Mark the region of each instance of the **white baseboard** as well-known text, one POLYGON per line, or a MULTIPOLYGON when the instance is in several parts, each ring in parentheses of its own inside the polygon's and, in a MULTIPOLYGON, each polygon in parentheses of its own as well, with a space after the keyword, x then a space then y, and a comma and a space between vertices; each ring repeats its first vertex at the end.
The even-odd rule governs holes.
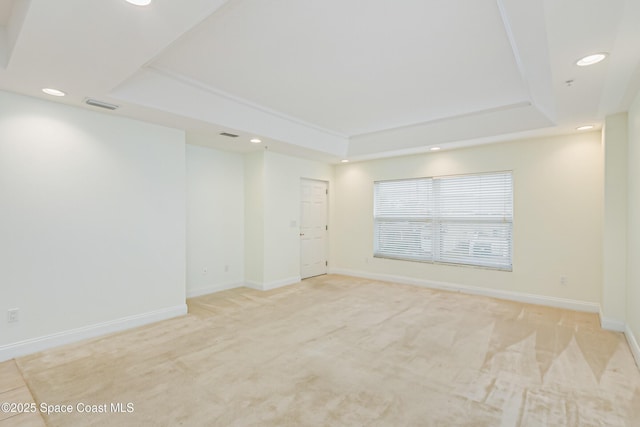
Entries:
POLYGON ((639 369, 640 369, 640 347, 637 340, 635 335, 628 325, 627 325, 624 331, 626 338, 634 358, 639 369))
POLYGON ((231 283, 229 284, 216 285, 189 290, 188 289, 186 294, 187 298, 191 298, 200 296, 214 293, 226 290, 233 289, 244 286, 244 283, 231 283))
POLYGON ((446 282, 441 282, 393 275, 365 272, 361 270, 339 269, 331 269, 331 274, 339 274, 370 279, 384 281, 406 284, 435 289, 479 295, 520 302, 554 307, 584 312, 595 313, 599 313, 600 309, 600 305, 596 303, 553 297, 494 289, 471 286, 446 282))
POLYGON ((245 281, 244 286, 252 289, 259 290, 264 290, 262 284, 262 283, 251 281, 245 281))
POLYGON ((286 286, 298 283, 301 281, 301 277, 299 276, 289 278, 265 283, 261 283, 252 281, 246 281, 244 286, 254 289, 259 290, 266 291, 286 286))
POLYGON ((622 321, 604 316, 601 308, 599 311, 600 321, 602 329, 618 332, 625 332, 626 328, 626 323, 622 321))
POLYGON ((295 284, 301 282, 301 277, 299 276, 295 276, 297 277, 293 277, 276 281, 265 283, 263 286, 265 291, 266 290, 270 290, 286 286, 295 284))
POLYGON ((131 316, 65 331, 6 345, 0 346, 0 362, 59 346, 72 343, 83 340, 121 331, 180 316, 187 314, 187 306, 184 304, 176 306, 131 316))

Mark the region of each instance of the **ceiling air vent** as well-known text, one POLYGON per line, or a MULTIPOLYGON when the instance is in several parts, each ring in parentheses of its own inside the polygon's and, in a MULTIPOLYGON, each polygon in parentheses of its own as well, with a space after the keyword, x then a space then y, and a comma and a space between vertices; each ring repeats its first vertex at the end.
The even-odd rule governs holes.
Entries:
POLYGON ((115 110, 120 107, 117 105, 111 104, 101 101, 89 98, 85 99, 86 100, 84 101, 88 105, 102 108, 110 110, 115 110))
POLYGON ((220 135, 234 138, 238 137, 238 135, 236 134, 234 134, 226 132, 221 132, 220 135))

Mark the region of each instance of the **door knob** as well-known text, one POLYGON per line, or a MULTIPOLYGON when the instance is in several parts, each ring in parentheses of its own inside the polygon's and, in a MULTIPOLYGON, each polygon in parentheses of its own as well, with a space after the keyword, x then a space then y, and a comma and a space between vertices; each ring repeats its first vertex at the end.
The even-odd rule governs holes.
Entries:
POLYGON ((304 233, 300 233, 300 236, 304 236, 304 233))

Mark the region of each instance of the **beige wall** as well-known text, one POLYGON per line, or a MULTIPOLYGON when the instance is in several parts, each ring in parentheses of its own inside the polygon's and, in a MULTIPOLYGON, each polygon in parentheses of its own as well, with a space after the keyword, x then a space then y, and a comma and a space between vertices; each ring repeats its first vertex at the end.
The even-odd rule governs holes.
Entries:
MULTIPOLYGON (((627 305, 627 324, 637 340, 640 339, 640 93, 639 93, 628 113, 629 134, 628 157, 628 193, 627 240, 627 293, 626 297, 627 305)), ((638 362, 640 363, 640 354, 636 354, 638 362)), ((636 351, 640 350, 636 345, 636 351)))
POLYGON ((603 327, 623 331, 626 319, 626 266, 627 262, 626 251, 627 221, 627 138, 628 129, 627 113, 620 113, 606 118, 602 136, 605 168, 604 170, 603 255, 602 302, 601 314, 603 327))
POLYGON ((264 282, 268 287, 284 283, 300 281, 300 231, 301 203, 300 199, 301 191, 301 178, 307 178, 332 182, 333 168, 327 164, 288 156, 272 152, 265 152, 265 192, 264 217, 265 221, 264 248, 264 282))
MULTIPOLYGON (((187 192, 187 295, 192 296, 241 285, 244 279, 244 159, 242 154, 227 152, 200 146, 186 145, 187 192)), ((187 143, 191 142, 191 136, 187 134, 187 143)))
POLYGON ((244 213, 245 223, 244 237, 245 257, 245 281, 249 283, 254 283, 261 284, 264 280, 264 231, 265 227, 264 214, 264 194, 265 190, 264 175, 264 151, 258 151, 244 155, 244 185, 245 209, 244 213))
POLYGON ((298 282, 300 278, 300 205, 301 179, 306 178, 327 181, 331 185, 333 170, 330 165, 280 154, 265 150, 245 155, 245 212, 246 282, 251 286, 263 289, 272 288, 298 282))
POLYGON ((185 312, 185 134, 181 131, 37 99, 0 92, 0 313, 5 316, 9 308, 20 308, 20 321, 15 323, 0 322, 0 358, 5 344, 6 356, 37 349, 185 312))
POLYGON ((591 132, 564 136, 489 145, 465 149, 340 165, 335 167, 334 226, 332 236, 332 264, 337 272, 399 277, 528 294, 599 304, 601 297, 602 263, 603 160, 600 132, 591 132), (497 171, 514 170, 514 256, 512 273, 475 268, 441 265, 372 258, 373 238, 373 182, 377 180, 497 171), (560 284, 561 275, 569 278, 566 287, 560 284))

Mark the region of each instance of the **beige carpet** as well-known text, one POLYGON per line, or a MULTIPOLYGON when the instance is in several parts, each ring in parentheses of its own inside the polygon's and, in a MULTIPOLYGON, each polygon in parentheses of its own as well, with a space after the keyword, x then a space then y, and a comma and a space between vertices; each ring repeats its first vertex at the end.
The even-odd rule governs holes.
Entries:
POLYGON ((132 403, 133 413, 84 414, 80 413, 43 415, 48 426, 119 426, 453 426, 640 426, 640 375, 623 335, 601 330, 595 315, 340 276, 323 276, 271 292, 238 289, 189 300, 190 315, 130 331, 17 359, 17 363, 37 404, 93 404, 132 403))

